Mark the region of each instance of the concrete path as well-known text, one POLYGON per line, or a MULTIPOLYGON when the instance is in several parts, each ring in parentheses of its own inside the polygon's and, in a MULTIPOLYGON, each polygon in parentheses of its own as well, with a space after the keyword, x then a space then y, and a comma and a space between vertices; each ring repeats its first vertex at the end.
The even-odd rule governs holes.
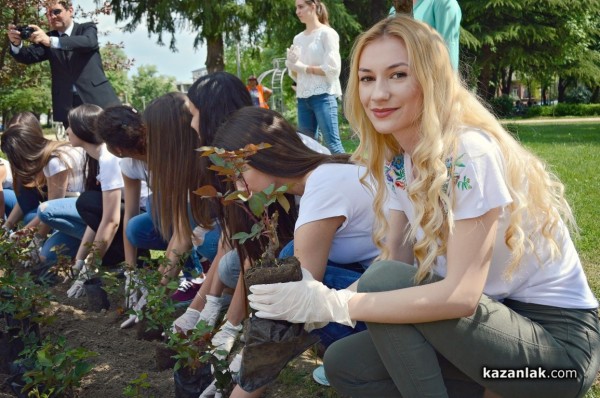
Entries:
POLYGON ((600 117, 560 117, 556 118, 543 118, 529 119, 507 120, 501 120, 501 124, 557 124, 580 123, 600 123, 600 117))

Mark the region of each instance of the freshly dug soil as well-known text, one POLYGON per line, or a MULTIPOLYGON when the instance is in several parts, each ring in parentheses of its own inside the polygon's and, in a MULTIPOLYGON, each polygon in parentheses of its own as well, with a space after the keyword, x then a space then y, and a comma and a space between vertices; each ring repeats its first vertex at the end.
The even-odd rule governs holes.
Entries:
MULTIPOLYGON (((69 347, 82 346, 99 354, 89 360, 94 366, 93 371, 84 378, 78 396, 88 398, 123 398, 123 389, 133 380, 146 373, 150 387, 142 391, 142 397, 168 398, 176 396, 172 369, 159 371, 155 362, 155 349, 163 344, 159 341, 138 340, 136 336, 136 328, 120 329, 119 325, 127 315, 121 315, 117 308, 123 303, 122 297, 109 296, 111 308, 94 313, 88 309, 86 298, 72 299, 67 297, 68 284, 60 284, 50 289, 56 298, 47 313, 56 317, 52 325, 43 327, 41 331, 43 337, 51 333, 65 336, 69 347)), ((311 372, 319 362, 310 350, 287 366, 283 376, 269 387, 264 398, 284 397, 289 398, 312 397, 335 397, 330 388, 319 387, 312 379, 311 372)), ((0 398, 10 397, 14 396, 4 382, 8 379, 8 375, 0 371, 0 398)))

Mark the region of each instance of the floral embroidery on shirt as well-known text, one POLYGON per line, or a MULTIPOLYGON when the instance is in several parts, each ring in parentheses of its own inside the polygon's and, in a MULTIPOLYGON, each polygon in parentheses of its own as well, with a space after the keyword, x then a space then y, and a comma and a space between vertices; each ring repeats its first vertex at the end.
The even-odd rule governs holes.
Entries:
POLYGON ((395 189, 398 188, 404 190, 406 186, 406 179, 404 165, 404 155, 402 154, 393 158, 391 162, 386 162, 384 169, 386 180, 390 185, 392 187, 392 191, 395 192, 395 189))
MULTIPOLYGON (((465 154, 463 152, 455 161, 451 155, 445 162, 449 177, 442 189, 447 194, 450 183, 456 184, 457 188, 464 191, 472 189, 470 177, 464 176, 460 179, 460 174, 465 165, 462 160, 465 154)), ((396 188, 406 190, 406 178, 404 164, 404 155, 402 154, 393 158, 391 162, 386 162, 384 170, 386 180, 392 188, 393 193, 396 188)))
POLYGON ((453 185, 454 183, 461 190, 468 190, 472 189, 470 178, 464 175, 460 180, 460 172, 465 166, 462 160, 464 153, 459 156, 455 161, 452 156, 446 159, 445 163, 448 171, 448 181, 444 184, 443 189, 444 192, 447 193, 448 187, 451 179, 453 185), (460 171, 456 170, 460 168, 460 171))

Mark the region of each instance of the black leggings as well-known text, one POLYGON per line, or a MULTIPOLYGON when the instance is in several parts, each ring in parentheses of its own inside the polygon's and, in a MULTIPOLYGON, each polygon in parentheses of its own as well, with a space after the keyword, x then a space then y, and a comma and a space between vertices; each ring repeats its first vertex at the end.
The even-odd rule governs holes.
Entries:
MULTIPOLYGON (((101 222, 103 213, 102 192, 98 191, 86 191, 80 195, 76 202, 76 207, 79 214, 84 221, 92 230, 97 231, 101 222)), ((103 257, 102 264, 104 266, 113 267, 124 261, 123 228, 124 207, 121 204, 119 227, 111 244, 103 257)))

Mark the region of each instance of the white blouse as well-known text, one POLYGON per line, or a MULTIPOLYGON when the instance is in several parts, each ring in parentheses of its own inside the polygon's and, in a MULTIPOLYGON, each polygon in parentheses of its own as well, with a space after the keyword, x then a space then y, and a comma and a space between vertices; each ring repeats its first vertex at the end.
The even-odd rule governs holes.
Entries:
POLYGON ((293 44, 300 48, 300 62, 310 66, 319 65, 323 70, 326 76, 304 73, 298 73, 289 71, 290 75, 297 83, 296 96, 299 98, 306 98, 317 95, 328 94, 340 97, 342 94, 341 86, 339 78, 341 70, 341 59, 339 49, 339 36, 335 30, 328 26, 324 25, 308 34, 302 32, 295 36, 293 44))

